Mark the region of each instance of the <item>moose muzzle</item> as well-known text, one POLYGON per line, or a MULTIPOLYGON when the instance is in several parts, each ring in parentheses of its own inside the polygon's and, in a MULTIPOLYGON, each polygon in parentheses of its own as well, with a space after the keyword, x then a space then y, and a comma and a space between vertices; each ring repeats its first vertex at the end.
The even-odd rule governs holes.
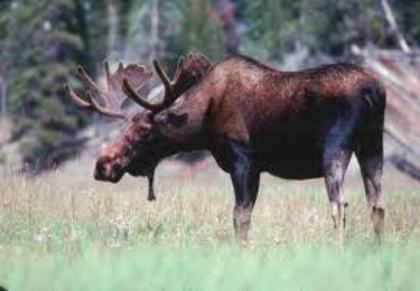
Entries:
POLYGON ((113 164, 104 162, 102 159, 98 159, 96 163, 94 174, 94 178, 97 180, 102 181, 106 181, 110 182, 115 183, 119 182, 124 174, 123 168, 119 164, 115 163, 113 164))

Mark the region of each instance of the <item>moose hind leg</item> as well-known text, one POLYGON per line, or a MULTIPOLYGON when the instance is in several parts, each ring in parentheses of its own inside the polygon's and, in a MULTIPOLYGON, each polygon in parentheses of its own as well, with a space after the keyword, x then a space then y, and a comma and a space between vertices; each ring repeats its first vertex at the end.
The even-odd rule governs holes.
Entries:
POLYGON ((340 240, 342 239, 345 223, 345 211, 346 203, 344 202, 344 198, 342 190, 342 186, 344 178, 345 172, 347 168, 351 155, 351 151, 343 149, 338 149, 333 151, 329 151, 324 158, 324 175, 326 187, 327 192, 331 207, 331 215, 335 229, 339 232, 340 240))
POLYGON ((359 151, 356 154, 360 167, 365 188, 366 196, 368 204, 371 209, 371 216, 375 233, 380 240, 382 236, 384 229, 385 208, 381 194, 381 186, 383 162, 383 155, 382 140, 381 138, 376 147, 372 145, 364 147, 359 151))

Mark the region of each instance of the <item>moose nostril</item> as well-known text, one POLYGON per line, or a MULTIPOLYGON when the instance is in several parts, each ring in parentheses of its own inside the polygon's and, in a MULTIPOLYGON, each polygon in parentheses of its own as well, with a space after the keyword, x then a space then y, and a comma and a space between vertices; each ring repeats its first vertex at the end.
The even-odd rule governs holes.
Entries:
POLYGON ((112 168, 113 172, 119 172, 121 169, 122 168, 120 164, 114 164, 112 168))
POLYGON ((104 163, 98 162, 96 165, 96 173, 99 175, 103 175, 104 171, 105 173, 105 168, 103 164, 104 163))

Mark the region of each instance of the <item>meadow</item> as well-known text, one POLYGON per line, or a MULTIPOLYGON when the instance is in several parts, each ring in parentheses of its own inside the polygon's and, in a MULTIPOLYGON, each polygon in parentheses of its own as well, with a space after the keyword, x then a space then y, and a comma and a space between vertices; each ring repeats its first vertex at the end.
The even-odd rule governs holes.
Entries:
POLYGON ((151 203, 147 201, 146 181, 127 177, 118 185, 95 182, 91 176, 91 160, 79 160, 54 172, 31 178, 5 172, 0 183, 0 285, 10 290, 334 290, 418 290, 420 283, 420 228, 418 214, 420 203, 419 184, 410 181, 391 170, 387 170, 384 179, 384 196, 387 204, 386 223, 386 236, 381 246, 375 242, 361 182, 357 174, 350 173, 345 186, 345 195, 349 204, 347 215, 347 227, 344 244, 338 244, 329 215, 329 208, 322 179, 304 182, 282 180, 264 174, 258 201, 253 215, 250 246, 245 249, 238 247, 234 240, 232 222, 233 193, 228 177, 210 163, 209 168, 186 176, 184 167, 176 163, 167 163, 158 170, 157 183, 157 201, 151 203))

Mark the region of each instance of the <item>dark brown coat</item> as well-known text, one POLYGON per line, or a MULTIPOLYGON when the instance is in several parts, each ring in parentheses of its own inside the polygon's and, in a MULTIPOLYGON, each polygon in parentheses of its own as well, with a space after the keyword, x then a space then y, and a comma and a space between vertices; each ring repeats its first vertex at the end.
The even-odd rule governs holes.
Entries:
MULTIPOLYGON (((369 71, 353 64, 334 64, 296 72, 283 72, 272 69, 246 57, 233 57, 212 67, 205 76, 194 85, 175 98, 170 98, 163 108, 150 106, 151 112, 137 117, 125 130, 130 146, 130 159, 136 162, 136 168, 142 167, 139 161, 146 165, 154 164, 165 157, 180 151, 206 149, 211 152, 222 169, 230 174, 235 192, 234 225, 238 237, 246 241, 250 222, 251 213, 257 197, 260 173, 267 172, 283 178, 300 179, 324 177, 332 211, 334 226, 341 229, 344 224, 344 201, 341 186, 348 163, 353 151, 359 160, 366 189, 367 198, 372 210, 375 232, 379 235, 383 230, 384 209, 381 199, 381 184, 383 151, 382 142, 385 102, 385 92, 381 82, 369 71)), ((118 166, 118 170, 127 171, 127 164, 118 166)), ((127 87, 125 93, 135 95, 127 87)))

